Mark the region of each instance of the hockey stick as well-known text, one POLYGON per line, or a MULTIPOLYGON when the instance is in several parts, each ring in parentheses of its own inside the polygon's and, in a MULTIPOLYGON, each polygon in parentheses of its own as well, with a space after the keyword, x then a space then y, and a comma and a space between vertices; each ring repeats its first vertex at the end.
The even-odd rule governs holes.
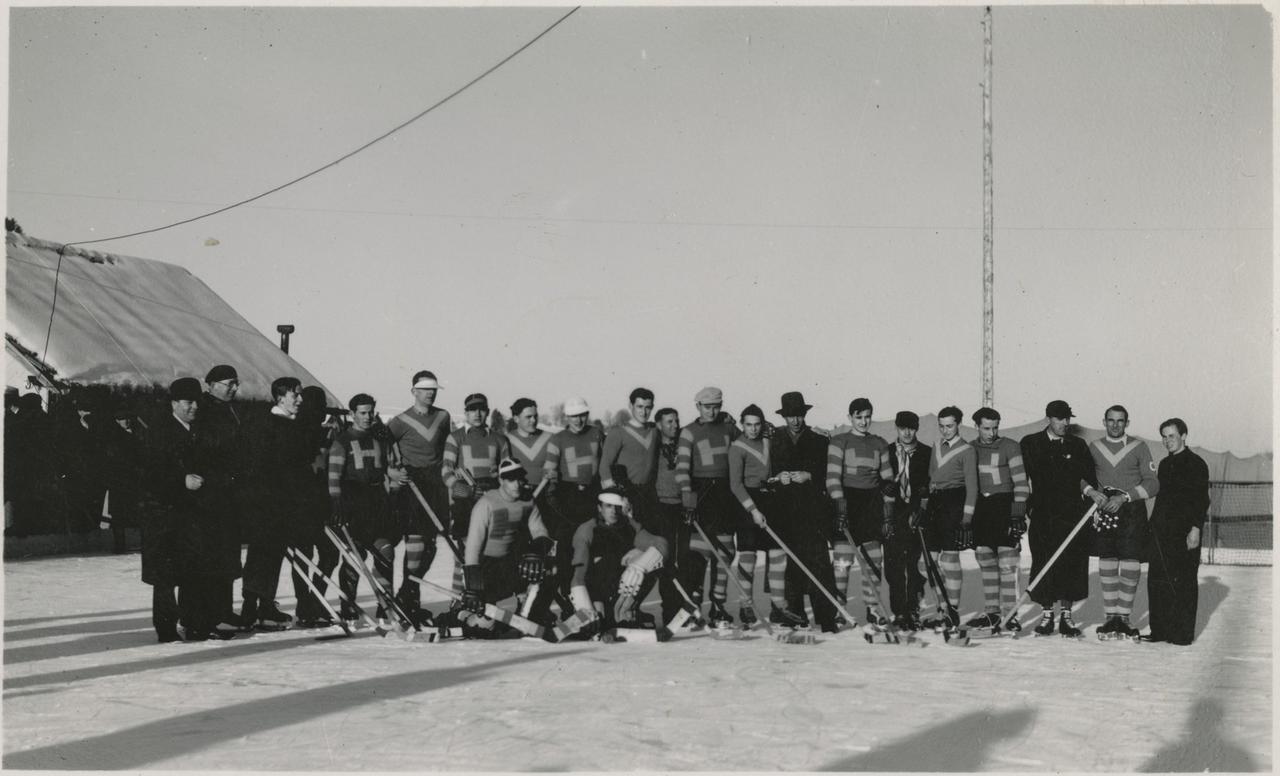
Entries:
POLYGON ((823 586, 812 572, 779 537, 770 526, 766 523, 763 528, 796 565, 801 569, 814 585, 833 605, 845 618, 850 627, 855 627, 857 623, 857 618, 850 614, 832 593, 823 586))
MULTIPOLYGON (((347 636, 351 636, 352 632, 345 622, 334 609, 325 596, 318 588, 311 576, 312 572, 303 566, 299 558, 303 557, 300 551, 291 546, 286 546, 286 553, 291 565, 296 573, 302 578, 313 595, 331 617, 333 622, 339 625, 347 636)), ((327 579, 327 575, 319 574, 323 579, 327 579)), ((310 562, 310 557, 305 559, 310 562)))
POLYGON ((341 585, 330 576, 323 573, 309 557, 298 553, 298 559, 337 590, 341 599, 351 605, 364 622, 375 630, 379 635, 384 637, 390 633, 384 628, 359 605, 353 598, 349 596, 341 589, 341 585))
POLYGON ((455 559, 460 565, 463 561, 462 552, 449 534, 441 521, 430 506, 415 482, 409 478, 408 483, 416 498, 437 529, 438 535, 442 537, 454 555, 455 559))
POLYGON ((1015 616, 1022 605, 1052 566, 1079 532, 1098 510, 1099 506, 1095 502, 1080 519, 1068 535, 1051 556, 1033 580, 1028 584, 1011 610, 1002 614, 1001 619, 1002 624, 1006 623, 1015 616))
MULTIPOLYGON (((734 583, 739 592, 742 601, 754 611, 755 607, 753 597, 738 577, 733 556, 718 538, 712 538, 701 525, 695 521, 694 526, 702 538, 712 549, 726 566, 726 571, 734 583)), ((770 637, 774 637, 774 632, 767 618, 761 618, 757 617, 758 621, 764 625, 766 631, 770 637)))
MULTIPOLYGON (((872 575, 875 584, 878 603, 883 613, 892 611, 886 604, 881 587, 883 579, 882 570, 874 563, 864 545, 854 542, 849 529, 843 528, 843 533, 853 546, 857 547, 863 561, 872 575)), ((865 628, 871 628, 873 632, 884 634, 887 643, 901 643, 901 630, 891 623, 881 626, 868 622, 864 627, 864 637, 868 643, 873 643, 874 637, 865 628)), ((907 643, 912 643, 915 639, 913 634, 907 632, 906 637, 907 643)))
MULTIPOLYGON (((524 634, 537 638, 543 638, 546 630, 543 626, 518 614, 485 602, 483 616, 514 628, 524 634)), ((448 596, 451 602, 460 602, 460 598, 456 597, 452 590, 425 579, 410 575, 409 579, 420 585, 424 585, 448 596)))
POLYGON ((356 549, 357 545, 351 540, 349 531, 343 525, 343 533, 352 543, 348 545, 330 526, 325 526, 324 531, 346 562, 350 563, 369 586, 379 604, 387 614, 394 616, 398 622, 400 631, 419 631, 420 627, 398 605, 371 573, 356 549))

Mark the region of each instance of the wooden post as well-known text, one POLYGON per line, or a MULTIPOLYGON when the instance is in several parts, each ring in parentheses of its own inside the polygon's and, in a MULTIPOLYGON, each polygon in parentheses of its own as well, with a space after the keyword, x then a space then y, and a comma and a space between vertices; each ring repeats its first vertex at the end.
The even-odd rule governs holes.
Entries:
POLYGON ((991 88, 992 76, 992 27, 991 6, 986 6, 983 20, 984 36, 983 123, 984 146, 983 151, 984 220, 983 227, 983 341, 982 400, 983 406, 993 406, 994 399, 993 338, 994 315, 993 304, 994 273, 993 268, 993 178, 991 88))

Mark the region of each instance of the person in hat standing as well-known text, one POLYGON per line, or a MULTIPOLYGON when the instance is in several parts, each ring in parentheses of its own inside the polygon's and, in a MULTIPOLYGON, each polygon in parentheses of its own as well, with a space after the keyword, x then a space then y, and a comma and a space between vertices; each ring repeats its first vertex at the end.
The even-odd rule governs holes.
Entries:
POLYGON ((136 527, 141 499, 143 453, 140 435, 134 429, 135 414, 121 403, 112 414, 112 422, 102 424, 101 433, 103 480, 107 490, 99 526, 112 532, 114 553, 120 554, 127 551, 126 528, 136 527))
MULTIPOLYGON (((722 391, 716 387, 705 387, 694 396, 699 417, 682 429, 679 439, 676 475, 687 520, 696 521, 710 537, 727 536, 737 529, 741 512, 729 488, 728 471, 728 453, 730 445, 741 434, 729 417, 721 412, 723 401, 722 391)), ((731 625, 734 620, 724 607, 727 599, 728 569, 715 562, 716 552, 696 531, 690 538, 691 551, 699 553, 711 564, 713 580, 709 618, 712 624, 719 627, 731 625)), ((702 589, 702 578, 688 580, 686 586, 697 603, 702 589)))
MULTIPOLYGON (((496 604, 523 591, 528 585, 542 582, 553 543, 539 512, 528 496, 526 470, 515 460, 505 457, 497 466, 498 488, 487 491, 477 498, 469 519, 469 530, 466 542, 462 607, 478 614, 483 614, 485 604, 496 604)), ((520 636, 519 632, 507 625, 492 622, 467 635, 495 638, 520 636)))
POLYGON ((414 374, 411 382, 412 406, 394 417, 387 423, 392 449, 389 476, 405 485, 393 496, 392 505, 402 517, 405 546, 401 585, 395 597, 409 613, 420 611, 420 593, 418 585, 409 583, 409 575, 425 578, 437 554, 438 529, 418 500, 419 493, 437 517, 447 526, 449 519, 449 496, 442 472, 444 449, 451 430, 451 418, 447 411, 435 405, 441 385, 433 371, 421 370, 414 374))
POLYGON ((147 448, 147 488, 161 508, 142 525, 142 580, 153 587, 152 620, 160 643, 181 640, 177 626, 182 625, 186 641, 199 641, 232 635, 214 630, 219 617, 217 591, 223 573, 212 550, 220 522, 227 518, 216 510, 217 498, 204 474, 209 448, 202 448, 196 423, 201 386, 197 378, 176 379, 169 387, 170 413, 155 423, 149 433, 147 448))
MULTIPOLYGON (((858 397, 851 402, 848 409, 850 429, 831 438, 828 450, 826 486, 836 509, 836 530, 833 538, 838 594, 842 601, 846 600, 849 570, 855 553, 845 533, 863 548, 877 568, 883 568, 882 540, 884 535, 884 524, 892 519, 893 497, 886 492, 883 485, 892 481, 893 473, 886 440, 870 432, 873 406, 869 399, 858 397)), ((879 611, 879 583, 867 563, 860 563, 863 599, 868 623, 884 625, 888 623, 887 614, 879 611)))
MULTIPOLYGON (((1092 493, 1098 486, 1093 458, 1084 440, 1068 432, 1073 412, 1065 400, 1053 400, 1046 405, 1047 424, 1043 430, 1023 437, 1020 444, 1030 490, 1026 512, 1029 523, 1028 540, 1032 556, 1031 578, 1036 579, 1090 506, 1092 493)), ((1029 595, 1044 610, 1035 630, 1037 635, 1046 636, 1054 633, 1055 605, 1061 616, 1059 623, 1065 636, 1079 636, 1079 630, 1072 621, 1071 610, 1075 603, 1088 598, 1090 538, 1082 532, 1074 537, 1029 595)))
MULTIPOLYGON (((634 613, 638 603, 636 596, 647 578, 664 566, 670 553, 667 542, 636 523, 629 514, 627 500, 617 488, 599 492, 595 518, 585 522, 574 532, 570 601, 578 612, 599 617, 592 631, 606 632, 618 627, 635 627, 634 613)), ((665 626, 658 626, 658 639, 665 642, 672 636, 665 626)))
MULTIPOLYGON (((240 621, 267 630, 285 628, 294 618, 280 611, 276 601, 280 573, 287 545, 305 548, 310 535, 306 510, 313 485, 314 437, 296 420, 302 401, 300 381, 292 377, 282 377, 272 381, 271 390, 274 404, 263 418, 254 424, 250 439, 250 469, 252 473, 255 513, 247 535, 248 543, 242 582, 243 604, 240 621)), ((297 602, 308 601, 312 595, 301 578, 294 574, 293 581, 297 602)))
MULTIPOLYGON (((509 444, 504 434, 490 429, 487 424, 489 405, 486 395, 474 392, 464 399, 465 423, 463 428, 451 432, 447 438, 442 464, 443 479, 451 498, 451 518, 450 533, 464 548, 469 531, 469 519, 478 497, 498 487, 497 470, 502 459, 509 457, 509 444), (463 476, 463 470, 470 476, 463 476)), ((463 569, 455 563, 453 581, 453 588, 457 593, 463 590, 463 569)))
POLYGON ((885 572, 895 627, 916 630, 920 629, 919 604, 924 593, 925 577, 919 567, 922 549, 915 528, 920 525, 923 507, 929 491, 929 473, 932 448, 918 441, 919 417, 915 412, 903 410, 896 413, 895 420, 897 438, 889 453, 894 481, 888 485, 894 495, 892 521, 886 536, 885 572))
POLYGON ((1156 467, 1145 441, 1127 436, 1128 410, 1120 405, 1112 405, 1104 414, 1105 436, 1090 443, 1089 448, 1093 458, 1098 485, 1104 492, 1093 490, 1086 492, 1107 516, 1114 515, 1115 525, 1108 528, 1102 525, 1093 535, 1094 545, 1092 554, 1097 556, 1106 623, 1097 628, 1098 637, 1136 639, 1139 634, 1129 621, 1141 574, 1140 558, 1148 529, 1148 517, 1145 501, 1156 496, 1159 490, 1156 467))
POLYGON ((551 491, 544 501, 547 507, 543 517, 557 548, 554 584, 541 585, 532 610, 539 616, 545 616, 551 600, 557 597, 566 600, 572 573, 573 535, 579 526, 593 519, 596 511, 595 500, 599 490, 600 471, 599 465, 603 444, 603 435, 599 427, 591 423, 589 418, 590 408, 584 398, 572 397, 563 404, 566 427, 553 435, 548 445, 543 474, 551 491))
MULTIPOLYGON (((775 489, 775 514, 770 523, 828 593, 835 594, 836 586, 833 567, 828 549, 832 526, 830 503, 824 492, 829 443, 829 438, 806 424, 806 416, 812 405, 806 404, 802 392, 784 392, 777 413, 784 417, 785 427, 776 431, 770 439, 770 469, 777 482, 775 489)), ((837 632, 837 611, 826 595, 816 588, 813 581, 795 563, 788 563, 784 575, 786 607, 771 606, 770 622, 794 627, 808 625, 804 600, 807 595, 817 623, 824 632, 837 632)))
POLYGON ((214 551, 222 558, 231 574, 217 591, 221 623, 247 630, 254 624, 241 622, 234 610, 234 579, 242 573, 241 553, 243 529, 242 525, 247 519, 242 490, 246 478, 247 451, 241 412, 235 402, 240 385, 237 369, 230 365, 220 364, 212 367, 205 376, 205 390, 200 399, 199 415, 201 428, 210 450, 207 478, 213 482, 222 501, 219 507, 228 517, 222 525, 224 533, 214 551))
POLYGON ((1186 445, 1187 424, 1177 417, 1164 421, 1159 429, 1168 456, 1161 460, 1158 469, 1159 492, 1150 519, 1150 550, 1147 554, 1150 563, 1147 584, 1150 607, 1150 631, 1140 637, 1142 641, 1189 645, 1194 641, 1198 603, 1198 572, 1203 524, 1210 504, 1208 468, 1204 460, 1186 445))
POLYGON ((958 608, 962 591, 963 573, 959 552, 972 546, 972 526, 978 492, 977 457, 973 446, 961 437, 959 429, 964 415, 956 406, 946 406, 938 412, 939 441, 930 460, 930 491, 926 508, 927 532, 931 540, 929 550, 937 554, 937 562, 950 603, 944 620, 925 621, 926 627, 960 627, 958 608))
POLYGON ((72 413, 61 414, 55 428, 55 461, 67 530, 85 534, 97 528, 106 487, 101 477, 101 404, 99 397, 86 390, 76 390, 71 395, 72 413))
MULTIPOLYGON (((978 459, 979 494, 975 504, 973 530, 975 555, 982 574, 984 613, 969 620, 965 626, 972 628, 986 628, 997 634, 1002 628, 1001 611, 1017 603, 1021 539, 1026 527, 1025 510, 1028 488, 1021 450, 1017 442, 999 435, 1000 415, 994 408, 982 407, 972 415, 979 435, 973 443, 978 459)), ((1011 623, 1015 629, 1021 627, 1014 618, 1011 623)))

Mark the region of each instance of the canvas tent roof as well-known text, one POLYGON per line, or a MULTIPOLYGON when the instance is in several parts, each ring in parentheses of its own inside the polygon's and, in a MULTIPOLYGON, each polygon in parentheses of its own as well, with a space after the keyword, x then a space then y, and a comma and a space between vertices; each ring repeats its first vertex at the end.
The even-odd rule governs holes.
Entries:
MULTIPOLYGON (((6 382, 13 385, 15 368, 20 375, 37 371, 31 364, 44 349, 47 329, 50 333, 45 363, 56 370, 58 380, 90 384, 167 385, 181 375, 203 378, 211 366, 222 362, 235 366, 241 379, 241 398, 268 399, 272 379, 290 374, 308 385, 323 385, 309 372, 279 348, 187 269, 158 261, 66 247, 59 276, 56 314, 49 330, 55 271, 62 246, 9 231, 6 236, 6 382)), ((326 387, 331 405, 338 402, 326 387)))
MULTIPOLYGON (((1229 452, 1224 453, 1207 450, 1193 445, 1192 450, 1205 459, 1212 482, 1271 482, 1273 478, 1272 453, 1264 453, 1244 458, 1239 457, 1229 452)), ((939 437, 936 414, 921 415, 918 439, 931 446, 935 445, 939 437)), ((1041 431, 1046 424, 1043 420, 1019 426, 1001 427, 1000 436, 1018 441, 1028 435, 1041 431)), ((896 439, 896 430, 893 421, 872 421, 871 432, 891 442, 896 439)), ((1168 454, 1160 440, 1153 440, 1136 435, 1129 435, 1142 439, 1147 445, 1156 464, 1168 454)), ((1102 430, 1073 425, 1071 430, 1089 442, 1100 438, 1105 434, 1102 430)), ((962 425, 961 436, 967 440, 977 439, 977 429, 962 425)), ((846 424, 836 428, 832 433, 839 433, 849 429, 846 424)))

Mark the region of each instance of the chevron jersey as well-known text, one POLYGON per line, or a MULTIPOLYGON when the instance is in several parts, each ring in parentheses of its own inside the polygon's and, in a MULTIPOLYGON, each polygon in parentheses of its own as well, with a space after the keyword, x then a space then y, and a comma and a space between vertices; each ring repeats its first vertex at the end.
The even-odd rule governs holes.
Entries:
POLYGON ((527 472, 526 478, 530 485, 537 487, 544 478, 544 469, 549 443, 553 435, 540 429, 535 429, 533 433, 527 436, 522 435, 518 430, 507 435, 510 456, 519 463, 527 472))
POLYGON ((893 480, 894 475, 887 442, 882 438, 873 434, 860 435, 847 431, 832 437, 828 445, 827 477, 826 482, 829 495, 834 499, 844 498, 842 487, 865 489, 879 488, 883 480, 893 480))
POLYGON ((451 486, 461 476, 458 472, 458 468, 464 468, 474 479, 497 478, 498 463, 507 455, 507 442, 506 437, 485 427, 468 427, 451 432, 447 438, 442 465, 443 480, 446 486, 451 486))
POLYGON ((583 485, 590 485, 599 473, 599 465, 602 443, 602 435, 600 429, 593 425, 587 425, 581 433, 575 434, 567 428, 555 434, 549 442, 544 467, 545 476, 562 482, 583 485))
POLYGON ((646 485, 653 481, 655 473, 659 433, 654 425, 650 423, 639 426, 633 423, 626 423, 610 431, 604 439, 600 468, 602 488, 614 487, 610 469, 614 464, 625 466, 630 483, 636 485, 646 485))
POLYGON ((361 432, 349 427, 339 433, 328 449, 328 491, 331 496, 341 496, 341 485, 343 481, 355 482, 367 485, 383 484, 387 466, 387 458, 384 443, 367 431, 361 432))
POLYGON ((508 498, 499 488, 485 493, 477 501, 471 512, 464 562, 468 565, 479 564, 482 557, 505 557, 513 552, 521 534, 520 528, 527 523, 530 537, 534 539, 549 536, 545 526, 532 501, 508 498))
POLYGON ((741 432, 731 423, 704 423, 699 419, 682 428, 677 450, 676 480, 682 491, 692 491, 692 478, 726 478, 728 474, 728 449, 741 432))
POLYGON ((771 472, 770 453, 770 440, 763 437, 750 441, 744 436, 735 440, 730 446, 728 453, 729 480, 731 491, 748 512, 757 508, 748 489, 760 488, 769 477, 771 472))
POLYGON ((1104 437, 1089 444, 1089 449, 1094 460, 1099 488, 1114 487, 1125 491, 1134 502, 1154 497, 1159 489, 1156 466, 1144 441, 1126 436, 1115 442, 1104 437))
POLYGON ((1029 494, 1028 480, 1024 469, 1020 445, 1011 439, 1005 438, 997 438, 990 444, 983 444, 979 439, 972 442, 977 458, 979 490, 984 496, 1000 493, 1014 493, 1014 503, 1025 502, 1029 494))
POLYGON ((964 509, 964 515, 973 515, 978 493, 978 481, 977 458, 973 446, 958 436, 950 443, 939 440, 930 459, 930 490, 943 490, 962 487, 966 490, 964 509))
POLYGON ((433 406, 424 414, 411 407, 390 420, 387 425, 393 442, 398 447, 402 462, 406 465, 421 468, 439 468, 442 463, 446 440, 451 428, 449 412, 433 406))

